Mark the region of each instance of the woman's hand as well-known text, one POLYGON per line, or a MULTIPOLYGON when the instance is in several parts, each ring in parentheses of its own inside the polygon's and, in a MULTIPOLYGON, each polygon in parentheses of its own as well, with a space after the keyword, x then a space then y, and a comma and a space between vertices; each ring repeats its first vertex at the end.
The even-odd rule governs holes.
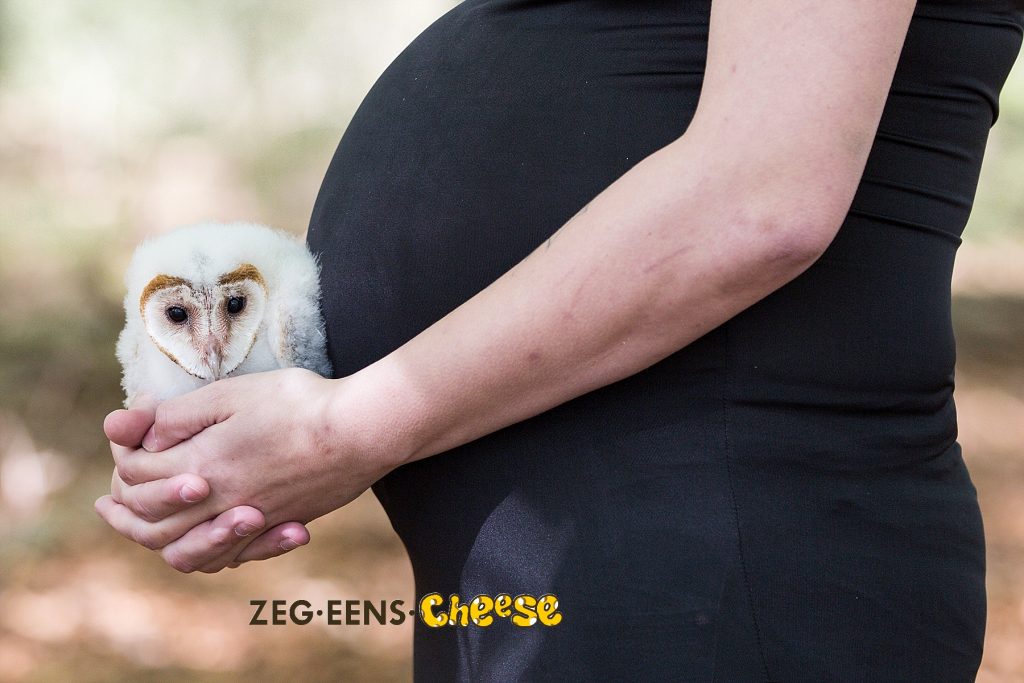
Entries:
POLYGON ((373 429, 362 423, 374 401, 360 401, 357 396, 358 381, 325 379, 305 370, 290 369, 226 379, 157 406, 112 413, 104 423, 117 467, 112 480, 112 494, 96 501, 99 514, 124 536, 159 551, 167 563, 181 571, 216 571, 239 562, 278 555, 309 541, 303 524, 351 501, 398 463, 385 457, 373 429), (132 447, 143 433, 142 449, 132 447))
MULTIPOLYGON (((129 487, 122 481, 115 468, 112 477, 111 494, 96 501, 96 510, 125 536, 155 550, 161 550, 162 538, 169 533, 169 529, 182 524, 180 516, 161 524, 157 524, 175 513, 188 509, 209 497, 209 487, 206 481, 194 474, 186 474, 129 487)), ((265 527, 265 519, 260 511, 248 506, 241 506, 222 513, 214 519, 199 523, 185 535, 186 539, 167 545, 162 555, 183 571, 203 568, 205 563, 240 543, 239 537, 249 537, 265 527), (208 561, 198 557, 203 548, 208 561)), ((116 410, 107 416, 104 427, 113 454, 117 459, 141 448, 143 439, 155 422, 156 400, 144 395, 136 400, 129 410, 116 410)), ((237 566, 240 562, 273 558, 309 542, 309 535, 304 525, 289 521, 246 540, 247 545, 229 566, 237 566)), ((209 511, 198 506, 192 514, 198 520, 204 520, 209 511)))

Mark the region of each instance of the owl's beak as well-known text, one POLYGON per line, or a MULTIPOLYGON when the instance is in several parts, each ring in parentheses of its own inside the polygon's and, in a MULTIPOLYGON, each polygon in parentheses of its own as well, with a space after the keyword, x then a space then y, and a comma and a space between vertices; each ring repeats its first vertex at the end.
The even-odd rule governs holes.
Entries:
POLYGON ((208 340, 203 353, 203 359, 207 367, 210 371, 211 379, 215 381, 222 378, 222 369, 221 365, 222 357, 222 348, 220 344, 217 340, 210 338, 208 340))

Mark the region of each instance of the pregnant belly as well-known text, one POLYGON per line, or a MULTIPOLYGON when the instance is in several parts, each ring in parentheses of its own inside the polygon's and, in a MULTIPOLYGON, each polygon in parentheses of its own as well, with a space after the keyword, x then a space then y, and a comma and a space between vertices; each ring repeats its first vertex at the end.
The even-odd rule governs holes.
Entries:
POLYGON ((479 291, 535 248, 592 198, 643 157, 674 139, 685 129, 699 96, 706 46, 707 3, 600 3, 559 3, 465 2, 425 31, 396 60, 373 87, 351 121, 327 173, 310 225, 309 242, 321 258, 326 316, 335 368, 345 375, 386 354, 479 291))

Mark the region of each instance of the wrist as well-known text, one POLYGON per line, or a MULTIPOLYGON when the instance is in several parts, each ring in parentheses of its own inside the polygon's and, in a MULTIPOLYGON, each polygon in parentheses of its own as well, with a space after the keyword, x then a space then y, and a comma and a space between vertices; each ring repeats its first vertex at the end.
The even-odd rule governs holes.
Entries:
POLYGON ((387 357, 347 377, 331 381, 325 417, 332 427, 332 442, 345 444, 366 456, 379 468, 382 476, 393 469, 416 458, 426 440, 424 436, 427 418, 424 399, 416 394, 414 386, 392 361, 387 357))

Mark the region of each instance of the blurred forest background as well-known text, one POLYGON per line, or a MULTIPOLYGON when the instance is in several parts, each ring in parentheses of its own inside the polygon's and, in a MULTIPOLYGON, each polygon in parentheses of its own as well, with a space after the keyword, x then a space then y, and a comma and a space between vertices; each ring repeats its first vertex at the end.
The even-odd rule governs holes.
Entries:
MULTIPOLYGON (((176 574, 155 555, 115 536, 93 513, 92 501, 108 489, 111 464, 100 421, 121 399, 113 344, 122 323, 122 273, 134 244, 148 234, 195 221, 251 219, 303 233, 324 171, 351 114, 380 72, 419 31, 455 3, 450 0, 343 0, 171 2, 0 0, 0 681, 259 680, 408 680, 411 627, 248 626, 251 599, 413 598, 409 563, 375 500, 366 496, 344 511, 311 524, 314 543, 283 558, 212 576, 176 574)), ((956 392, 964 451, 982 501, 988 535, 990 616, 982 682, 1024 680, 1024 186, 1024 63, 1019 63, 1003 93, 1001 118, 993 131, 977 203, 958 257, 954 289, 959 358, 956 392)))

